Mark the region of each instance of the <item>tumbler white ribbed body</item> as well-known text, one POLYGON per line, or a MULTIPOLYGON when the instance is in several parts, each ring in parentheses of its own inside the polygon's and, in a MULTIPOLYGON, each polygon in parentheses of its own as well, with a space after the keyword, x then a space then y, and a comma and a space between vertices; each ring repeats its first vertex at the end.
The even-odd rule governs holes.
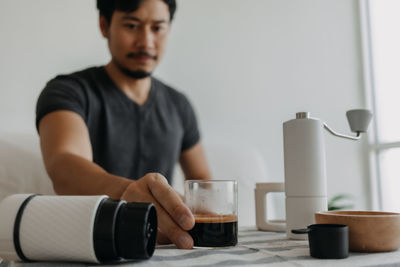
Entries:
POLYGON ((294 239, 306 239, 307 235, 296 235, 291 233, 292 229, 304 228, 314 223, 314 213, 323 210, 327 210, 327 185, 325 155, 325 147, 323 133, 323 125, 320 120, 312 118, 303 118, 288 121, 283 124, 284 148, 285 185, 286 205, 286 209, 287 237, 294 239))
POLYGON ((16 217, 19 209, 22 204, 31 194, 16 194, 7 197, 0 202, 0 258, 12 261, 16 261, 21 260, 16 253, 13 239, 13 231, 16 217))
MULTIPOLYGON (((94 251, 93 236, 94 221, 99 204, 106 196, 42 196, 38 195, 31 199, 26 206, 22 214, 19 231, 20 246, 24 256, 30 260, 41 261, 75 261, 99 263, 94 251)), ((14 205, 14 211, 9 213, 6 217, 13 222, 8 224, 8 231, 12 234, 14 227, 15 216, 19 208, 14 205)), ((14 250, 5 258, 11 260, 20 260, 14 250)), ((14 245, 13 238, 8 243, 14 245)), ((12 198, 18 198, 18 195, 13 195, 12 198)), ((11 199, 11 202, 16 203, 15 199, 11 199)))
POLYGON ((55 260, 60 261, 69 261, 98 262, 94 251, 93 238, 93 232, 94 222, 98 206, 106 196, 37 196, 30 201, 26 207, 23 214, 20 227, 20 240, 22 251, 28 259, 37 260, 50 261, 55 260))

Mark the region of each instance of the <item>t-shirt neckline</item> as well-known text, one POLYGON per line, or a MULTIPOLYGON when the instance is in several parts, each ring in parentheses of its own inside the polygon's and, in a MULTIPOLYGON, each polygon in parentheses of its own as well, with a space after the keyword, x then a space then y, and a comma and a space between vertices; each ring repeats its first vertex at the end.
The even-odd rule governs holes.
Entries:
POLYGON ((140 105, 136 102, 127 96, 112 79, 106 71, 104 66, 101 66, 100 69, 103 74, 105 74, 101 76, 105 77, 105 81, 110 85, 112 89, 116 91, 118 95, 120 95, 123 100, 129 104, 134 106, 140 110, 145 110, 149 108, 154 101, 154 100, 156 96, 156 90, 155 81, 153 77, 151 77, 151 84, 150 88, 149 95, 146 101, 143 105, 140 105))

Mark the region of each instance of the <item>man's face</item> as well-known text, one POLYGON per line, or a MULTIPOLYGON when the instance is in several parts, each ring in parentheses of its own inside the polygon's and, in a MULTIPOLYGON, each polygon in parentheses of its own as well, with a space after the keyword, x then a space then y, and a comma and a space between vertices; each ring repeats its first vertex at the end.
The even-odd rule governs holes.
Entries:
POLYGON ((108 26, 104 18, 100 18, 100 23, 103 35, 108 39, 108 43, 113 63, 122 71, 126 74, 134 78, 143 78, 149 76, 159 62, 164 52, 166 46, 170 28, 170 14, 167 4, 160 0, 144 0, 136 11, 128 13, 115 10, 108 26))

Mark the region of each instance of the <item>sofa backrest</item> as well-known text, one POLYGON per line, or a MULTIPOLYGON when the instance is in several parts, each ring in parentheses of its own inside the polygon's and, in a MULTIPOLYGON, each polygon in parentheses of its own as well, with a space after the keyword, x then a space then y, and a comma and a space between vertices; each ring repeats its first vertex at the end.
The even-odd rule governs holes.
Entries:
POLYGON ((0 134, 0 200, 11 194, 22 193, 55 194, 51 181, 47 174, 40 154, 39 139, 35 134, 0 134))

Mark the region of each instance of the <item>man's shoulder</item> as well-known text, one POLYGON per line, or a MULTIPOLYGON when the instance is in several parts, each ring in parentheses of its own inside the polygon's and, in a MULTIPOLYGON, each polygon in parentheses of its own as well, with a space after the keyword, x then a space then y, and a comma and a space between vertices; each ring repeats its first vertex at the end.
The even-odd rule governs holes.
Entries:
POLYGON ((80 95, 84 97, 88 95, 102 84, 101 80, 104 72, 102 67, 92 67, 66 74, 60 74, 48 81, 43 91, 54 92, 61 92, 59 91, 69 92, 69 94, 76 94, 80 95))
POLYGON ((90 67, 85 69, 84 69, 73 72, 72 73, 60 74, 50 80, 50 82, 61 81, 66 81, 68 80, 72 81, 81 82, 87 81, 92 79, 96 79, 100 74, 101 76, 101 71, 103 67, 90 67))

